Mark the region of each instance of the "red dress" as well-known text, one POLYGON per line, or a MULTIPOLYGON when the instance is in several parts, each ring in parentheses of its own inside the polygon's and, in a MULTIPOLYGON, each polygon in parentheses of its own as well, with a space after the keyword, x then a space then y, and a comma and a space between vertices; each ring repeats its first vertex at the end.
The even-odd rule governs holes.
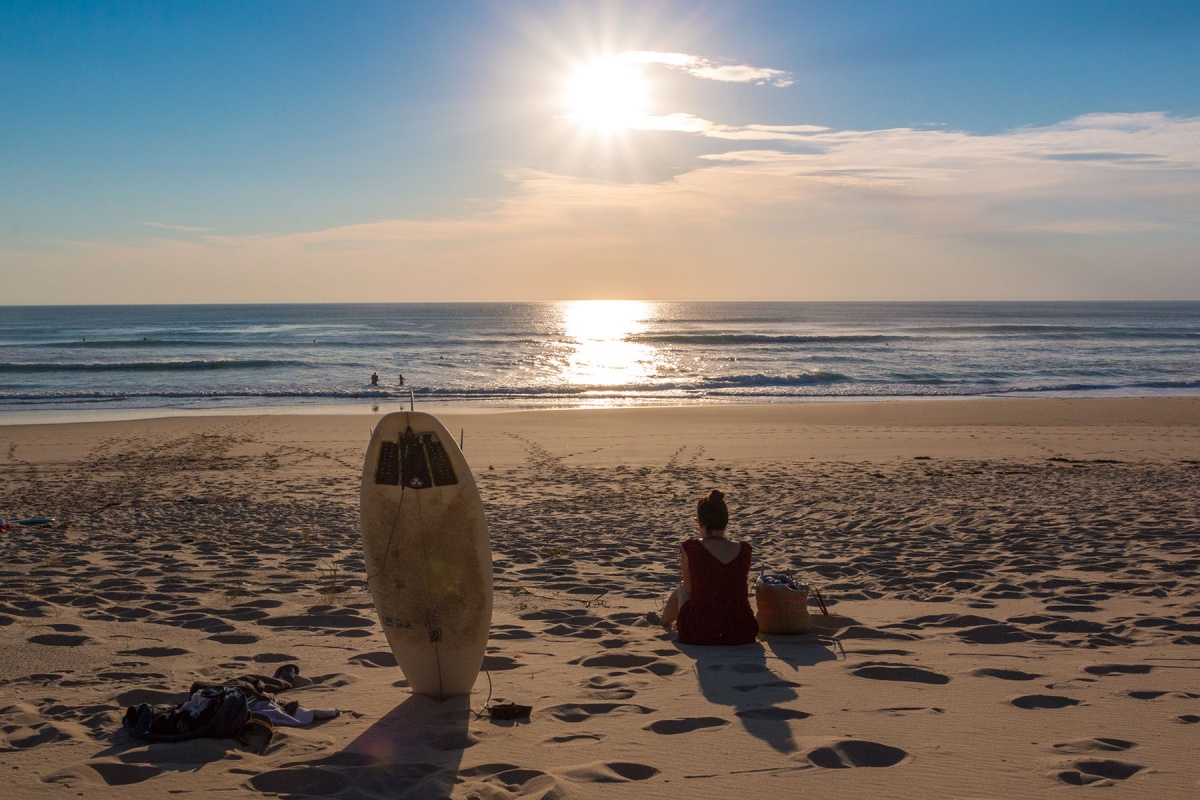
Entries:
POLYGON ((691 580, 691 596, 680 609, 676 625, 681 643, 700 645, 738 645, 751 643, 757 638, 758 626, 749 602, 747 586, 752 550, 749 544, 742 542, 739 554, 730 563, 723 563, 706 548, 698 538, 684 541, 682 548, 687 557, 691 580))

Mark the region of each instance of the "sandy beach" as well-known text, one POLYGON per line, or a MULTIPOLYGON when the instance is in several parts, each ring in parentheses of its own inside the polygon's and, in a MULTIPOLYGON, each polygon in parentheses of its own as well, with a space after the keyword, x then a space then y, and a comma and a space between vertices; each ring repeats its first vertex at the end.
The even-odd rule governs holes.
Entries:
POLYGON ((0 427, 0 517, 53 516, 59 524, 0 533, 0 764, 12 797, 152 798, 192 794, 244 797, 716 798, 747 792, 776 797, 943 798, 1058 797, 1103 786, 1104 797, 1188 798, 1200 795, 1200 583, 1200 397, 829 403, 438 415, 462 440, 485 502, 494 555, 495 609, 488 654, 473 696, 441 703, 411 694, 392 658, 366 589, 358 527, 358 477, 374 417, 363 415, 214 416, 0 427), (695 500, 714 486, 728 493, 732 535, 754 545, 754 568, 785 569, 820 587, 832 614, 813 635, 772 637, 742 648, 689 648, 645 621, 677 579, 676 546, 693 532, 695 500), (285 698, 342 715, 304 727, 280 727, 262 755, 225 738, 147 745, 122 732, 122 713, 134 703, 182 703, 192 682, 272 671, 293 662, 302 676, 285 698), (529 719, 498 721, 479 714, 491 698, 533 706, 529 719))

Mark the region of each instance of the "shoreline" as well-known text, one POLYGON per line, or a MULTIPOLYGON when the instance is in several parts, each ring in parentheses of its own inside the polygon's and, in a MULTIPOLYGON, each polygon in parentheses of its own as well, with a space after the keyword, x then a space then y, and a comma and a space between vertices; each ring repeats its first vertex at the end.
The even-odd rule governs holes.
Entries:
MULTIPOLYGON (((784 400, 724 400, 717 402, 696 402, 672 403, 657 401, 629 404, 562 405, 518 406, 474 405, 456 402, 416 401, 420 409, 439 416, 466 416, 502 414, 552 412, 654 410, 700 408, 733 409, 752 407, 870 405, 950 403, 1072 401, 1156 401, 1200 399, 1200 390, 1190 393, 1154 394, 1083 394, 1068 392, 1061 393, 912 396, 818 396, 791 398, 784 400)), ((126 422, 173 418, 188 419, 270 416, 381 416, 390 412, 408 410, 408 400, 385 403, 241 406, 196 409, 176 408, 140 408, 124 410, 90 409, 37 409, 25 411, 0 410, 0 428, 10 426, 126 422)))

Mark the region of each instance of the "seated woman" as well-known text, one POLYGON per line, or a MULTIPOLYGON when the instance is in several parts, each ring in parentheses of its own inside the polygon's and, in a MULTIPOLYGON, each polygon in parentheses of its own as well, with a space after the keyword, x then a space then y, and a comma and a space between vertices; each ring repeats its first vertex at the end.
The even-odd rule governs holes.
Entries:
POLYGON ((747 588, 752 549, 746 542, 728 540, 725 535, 729 514, 722 492, 715 490, 697 503, 697 523, 703 535, 685 541, 680 548, 681 584, 669 597, 659 621, 668 630, 675 626, 681 643, 701 645, 736 645, 752 643, 757 637, 758 626, 749 602, 747 588))

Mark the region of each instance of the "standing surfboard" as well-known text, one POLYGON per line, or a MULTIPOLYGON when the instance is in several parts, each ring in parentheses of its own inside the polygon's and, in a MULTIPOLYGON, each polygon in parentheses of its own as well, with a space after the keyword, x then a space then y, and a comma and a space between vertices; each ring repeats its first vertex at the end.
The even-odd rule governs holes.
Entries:
POLYGON ((409 411, 384 415, 374 430, 366 453, 361 486, 360 511, 366 570, 375 608, 395 657, 414 693, 441 699, 457 695, 469 695, 479 673, 489 633, 492 604, 492 566, 487 526, 478 489, 469 467, 454 439, 433 415, 409 411))

